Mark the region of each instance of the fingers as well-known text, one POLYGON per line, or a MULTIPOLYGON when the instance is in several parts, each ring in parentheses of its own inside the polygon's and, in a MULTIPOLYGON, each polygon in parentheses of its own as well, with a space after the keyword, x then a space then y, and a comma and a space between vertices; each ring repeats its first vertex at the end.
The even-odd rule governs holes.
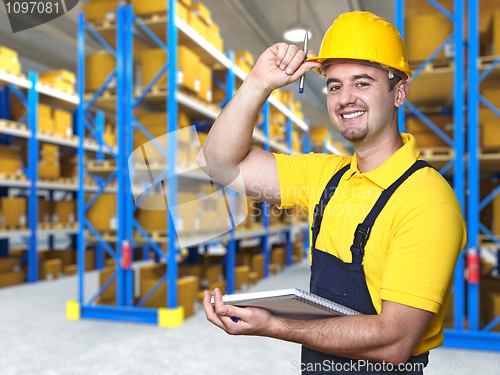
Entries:
MULTIPOLYGON (((203 305, 207 319, 208 320, 215 325, 222 329, 226 328, 225 327, 223 323, 219 317, 214 310, 214 308, 211 303, 211 297, 210 292, 206 291, 204 291, 203 305)), ((215 300, 215 295, 214 298, 215 300)))
MULTIPOLYGON (((276 65, 287 74, 295 78, 297 78, 301 76, 311 69, 316 69, 321 67, 321 63, 313 61, 304 63, 306 56, 305 51, 300 50, 294 45, 289 45, 285 43, 280 43, 276 45, 275 60, 276 65)), ((307 57, 317 57, 313 50, 307 51, 307 57)))

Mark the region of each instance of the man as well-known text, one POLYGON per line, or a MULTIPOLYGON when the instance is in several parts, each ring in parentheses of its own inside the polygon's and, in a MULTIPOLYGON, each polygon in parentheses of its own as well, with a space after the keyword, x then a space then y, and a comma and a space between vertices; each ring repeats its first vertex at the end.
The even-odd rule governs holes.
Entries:
POLYGON ((312 228, 311 245, 311 292, 360 311, 364 315, 312 320, 296 320, 277 317, 262 309, 224 306, 219 289, 214 290, 215 310, 210 303, 210 293, 205 291, 204 306, 208 320, 230 334, 266 336, 303 344, 301 370, 306 374, 343 373, 384 374, 396 369, 401 373, 421 374, 428 361, 428 351, 443 343, 442 324, 450 296, 453 273, 458 256, 466 241, 464 223, 460 207, 451 187, 434 169, 419 159, 420 154, 412 136, 398 133, 398 109, 405 103, 408 93, 408 82, 411 78, 404 43, 397 29, 386 21, 368 12, 352 12, 341 15, 326 33, 317 58, 311 50, 305 63, 304 54, 294 46, 276 44, 264 52, 236 95, 222 112, 212 128, 199 156, 199 164, 232 163, 240 168, 248 195, 282 207, 297 205, 309 208, 312 228), (327 105, 333 125, 354 147, 355 155, 347 158, 326 154, 280 155, 250 148, 253 126, 259 110, 273 90, 291 83, 310 70, 318 68, 327 76, 327 105), (235 323, 229 317, 239 317, 235 323))

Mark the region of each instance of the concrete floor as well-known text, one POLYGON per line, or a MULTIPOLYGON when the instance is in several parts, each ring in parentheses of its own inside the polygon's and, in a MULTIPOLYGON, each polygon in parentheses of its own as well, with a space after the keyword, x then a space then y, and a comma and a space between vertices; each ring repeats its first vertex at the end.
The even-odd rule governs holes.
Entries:
MULTIPOLYGON (((151 325, 92 320, 68 321, 65 317, 65 302, 77 297, 77 281, 75 276, 56 280, 0 289, 0 375, 29 374, 104 374, 151 375, 155 374, 176 375, 213 375, 297 374, 292 361, 300 360, 300 347, 295 344, 260 337, 231 337, 207 321, 201 308, 180 327, 173 329, 166 329, 151 325)), ((424 374, 500 374, 500 352, 461 350, 440 348, 431 352, 430 363, 424 374), (491 369, 479 371, 477 363, 491 361, 491 369), (463 360, 468 361, 467 369, 459 366, 463 360)), ((279 274, 262 281, 250 289, 254 291, 295 287, 308 289, 309 268, 307 262, 303 261, 279 274)), ((96 272, 90 272, 87 277, 90 285, 97 283, 96 272)))

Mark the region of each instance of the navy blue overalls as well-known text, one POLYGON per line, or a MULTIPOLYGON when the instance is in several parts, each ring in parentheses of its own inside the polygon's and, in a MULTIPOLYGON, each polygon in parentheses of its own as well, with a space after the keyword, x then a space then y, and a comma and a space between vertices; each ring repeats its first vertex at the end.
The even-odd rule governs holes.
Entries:
MULTIPOLYGON (((345 166, 334 175, 325 187, 318 205, 315 206, 312 227, 312 258, 310 288, 310 292, 363 313, 373 315, 377 314, 372 302, 368 289, 362 263, 366 243, 375 220, 395 190, 412 174, 419 169, 432 166, 422 160, 417 160, 405 173, 388 188, 384 190, 363 222, 356 227, 353 244, 350 249, 352 253, 352 263, 346 263, 334 256, 315 247, 317 238, 320 230, 324 209, 335 192, 341 178, 351 165, 345 166)), ((388 369, 387 363, 383 368, 381 363, 373 362, 363 367, 357 366, 358 360, 326 354, 303 346, 301 362, 302 374, 339 374, 350 373, 379 375, 389 373, 388 371, 371 371, 388 369)), ((428 352, 415 357, 411 357, 407 363, 428 363, 428 352)), ((401 374, 423 374, 422 370, 414 372, 397 372, 401 374)))

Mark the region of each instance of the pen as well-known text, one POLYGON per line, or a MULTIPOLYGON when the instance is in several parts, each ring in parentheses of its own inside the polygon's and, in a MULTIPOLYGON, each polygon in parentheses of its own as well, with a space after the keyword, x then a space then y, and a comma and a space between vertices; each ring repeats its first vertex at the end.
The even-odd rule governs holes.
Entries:
POLYGON ((237 321, 238 323, 239 318, 237 317, 230 317, 231 320, 236 323, 237 321))
MULTIPOLYGON (((308 30, 306 30, 304 41, 303 49, 306 54, 304 61, 305 62, 307 57, 308 43, 308 30)), ((304 89, 305 75, 306 74, 302 75, 299 81, 299 93, 303 94, 304 89)))

